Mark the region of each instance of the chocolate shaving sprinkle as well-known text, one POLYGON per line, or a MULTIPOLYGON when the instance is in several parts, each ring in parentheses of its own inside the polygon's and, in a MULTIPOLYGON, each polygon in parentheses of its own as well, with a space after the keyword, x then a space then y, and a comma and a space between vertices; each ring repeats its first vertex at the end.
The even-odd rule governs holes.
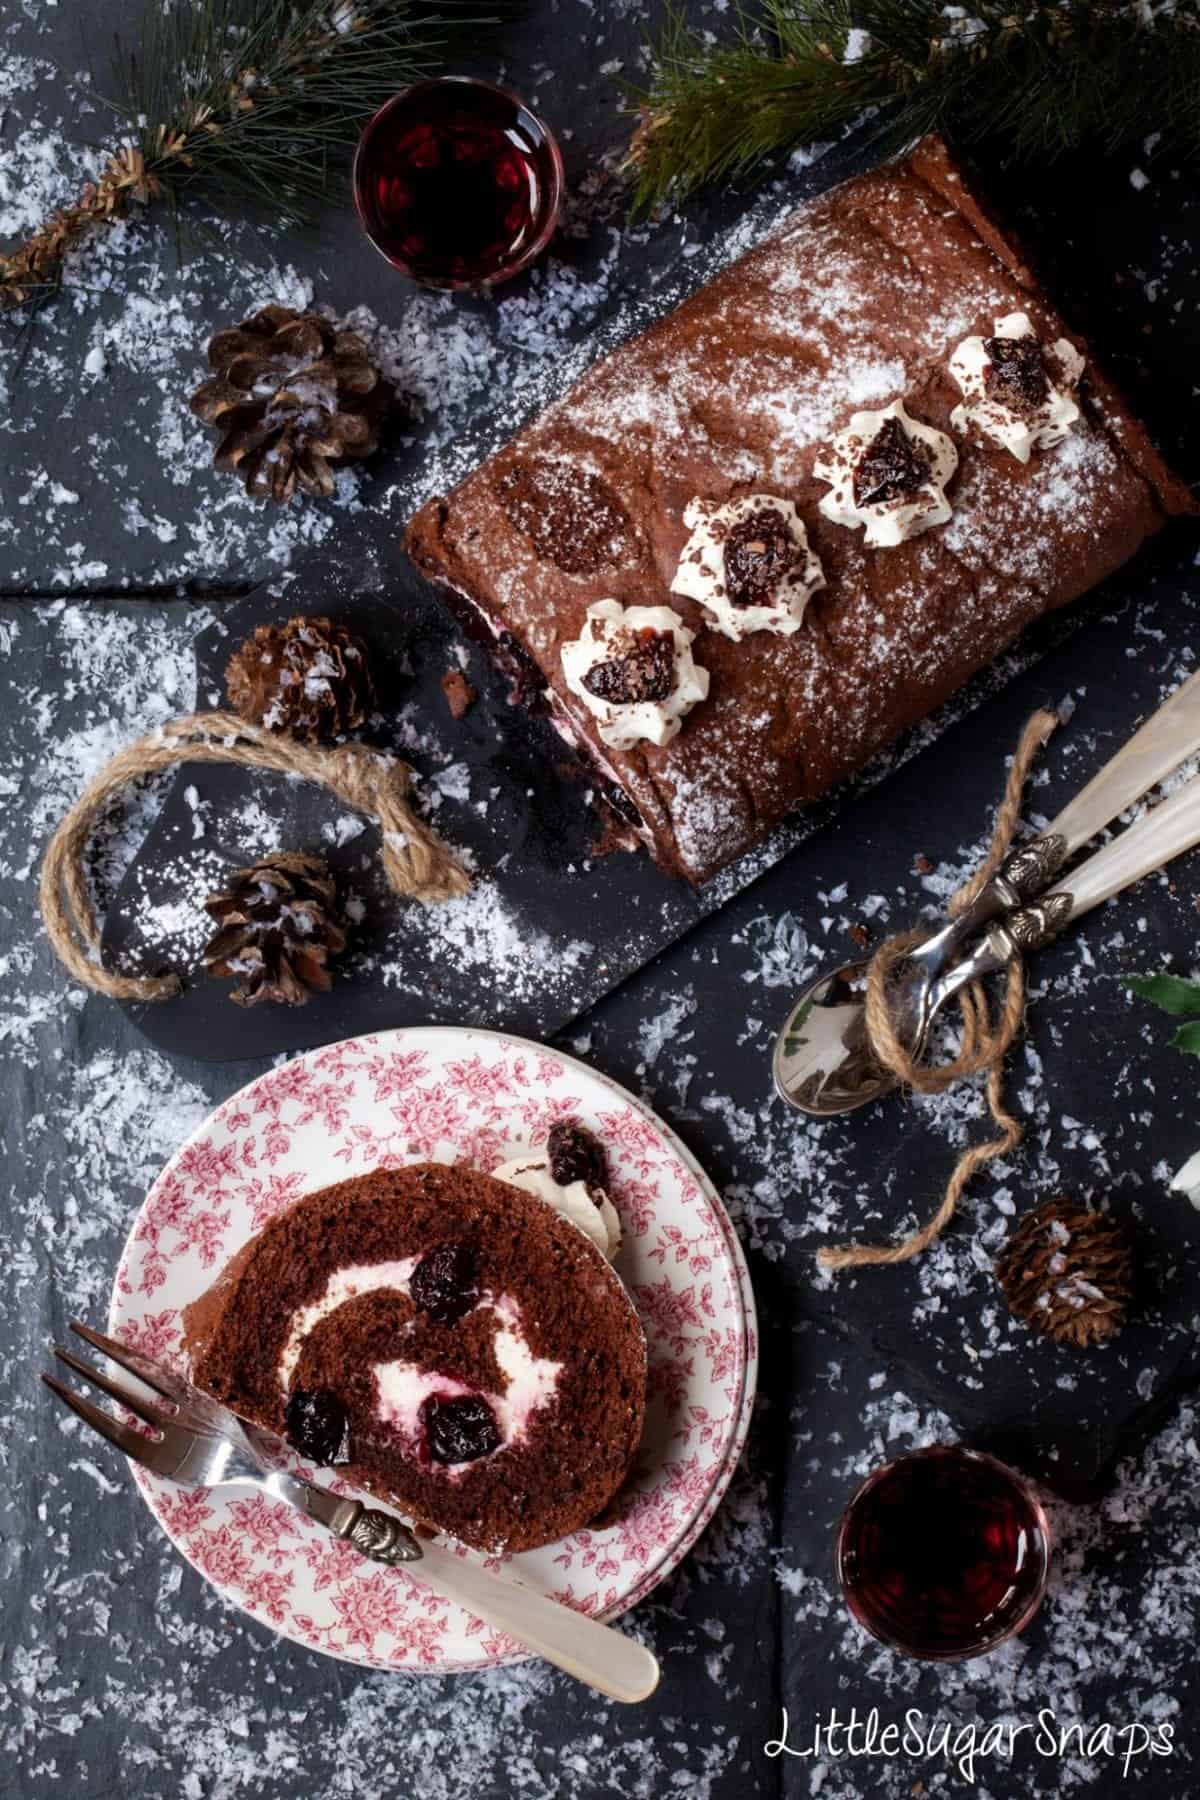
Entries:
POLYGON ((989 360, 984 370, 984 383, 989 396, 1019 415, 1027 415, 1036 411, 1045 403, 1050 386, 1039 341, 1031 335, 1019 338, 992 338, 985 340, 984 347, 989 360))
POLYGON ((598 698, 611 705, 629 705, 666 699, 675 687, 675 642, 672 632, 645 628, 629 635, 630 643, 628 650, 593 666, 582 678, 582 685, 598 698))
POLYGON ((727 595, 733 606, 744 607, 765 602, 777 584, 799 560, 799 550, 784 514, 774 508, 760 508, 733 527, 727 536, 724 549, 724 572, 727 595))
POLYGON ((608 485, 598 476, 561 463, 513 464, 496 482, 496 494, 511 524, 530 538, 538 555, 569 574, 586 574, 629 557, 633 535, 627 513, 608 485))
POLYGON ((917 492, 930 477, 930 457, 925 445, 910 437, 897 417, 893 416, 886 419, 862 455, 854 474, 854 500, 859 507, 898 500, 917 492))

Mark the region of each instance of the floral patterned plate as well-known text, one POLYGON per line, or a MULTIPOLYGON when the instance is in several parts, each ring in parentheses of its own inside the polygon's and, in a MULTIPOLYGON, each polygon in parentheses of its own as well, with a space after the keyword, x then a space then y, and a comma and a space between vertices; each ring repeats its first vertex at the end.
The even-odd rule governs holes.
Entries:
MULTIPOLYGON (((756 1385, 756 1317, 746 1267, 729 1218, 712 1186, 682 1143, 649 1109, 606 1077, 546 1047, 488 1031, 418 1027, 373 1035, 315 1050, 267 1073, 221 1105, 162 1170, 139 1214, 118 1269, 110 1316, 113 1333, 155 1355, 179 1354, 181 1310, 208 1285, 223 1262, 276 1212, 308 1191, 372 1168, 429 1159, 464 1162, 485 1170, 541 1139, 556 1116, 575 1113, 600 1133, 610 1153, 613 1197, 626 1234, 617 1266, 638 1307, 651 1347, 647 1433, 617 1522, 513 1559, 523 1578, 579 1609, 610 1618, 634 1605, 677 1566, 715 1512, 743 1448, 756 1385)), ((445 1674, 520 1660, 521 1648, 429 1592, 402 1570, 379 1569, 282 1504, 236 1489, 212 1492, 181 1489, 134 1470, 152 1513, 179 1550, 229 1600, 304 1646, 370 1666, 445 1674)))

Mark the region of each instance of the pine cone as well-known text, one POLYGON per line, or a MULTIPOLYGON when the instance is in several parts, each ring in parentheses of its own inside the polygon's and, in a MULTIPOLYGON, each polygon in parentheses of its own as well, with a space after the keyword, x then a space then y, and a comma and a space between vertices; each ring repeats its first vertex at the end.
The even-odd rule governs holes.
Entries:
POLYGON ((309 741, 334 739, 362 727, 376 700, 365 647, 359 638, 324 617, 295 616, 283 626, 262 626, 232 655, 225 674, 229 703, 242 719, 273 731, 309 741))
POLYGON ((393 389, 371 362, 365 341, 355 333, 340 332, 321 315, 270 304, 235 327, 218 332, 208 344, 208 360, 217 373, 191 396, 190 407, 204 422, 218 426, 223 434, 214 454, 215 466, 241 473, 247 493, 288 501, 297 485, 312 496, 329 496, 335 489, 330 465, 364 458, 377 448, 381 422, 392 402, 393 389))
POLYGON ((326 964, 345 947, 345 934, 334 918, 335 884, 322 858, 310 854, 270 855, 232 877, 226 890, 209 898, 204 905, 220 927, 204 950, 203 963, 207 973, 220 978, 242 978, 229 997, 240 1006, 251 1006, 266 1001, 297 1005, 306 1003, 312 991, 326 991, 333 985, 326 964))
POLYGON ((1124 1323, 1131 1295, 1131 1254, 1123 1229, 1106 1216, 1061 1199, 1044 1202, 1020 1220, 996 1262, 996 1273, 1011 1311, 1028 1326, 1062 1343, 1085 1348, 1113 1336, 1124 1323))

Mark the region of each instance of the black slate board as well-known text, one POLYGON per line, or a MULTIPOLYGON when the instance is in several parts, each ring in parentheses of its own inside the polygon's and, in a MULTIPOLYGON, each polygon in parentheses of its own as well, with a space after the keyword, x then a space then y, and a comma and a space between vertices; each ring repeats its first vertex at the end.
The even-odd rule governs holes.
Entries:
POLYGON ((931 742, 1021 667, 1078 627, 1083 613, 1048 621, 907 741, 699 892, 661 873, 644 854, 593 854, 603 826, 588 803, 588 776, 548 722, 508 704, 506 683, 482 652, 463 649, 479 700, 462 721, 452 722, 440 684, 461 643, 438 601, 400 558, 384 578, 315 560, 282 596, 265 589, 228 606, 196 642, 198 705, 220 705, 229 651, 262 623, 320 610, 365 638, 376 670, 379 709, 366 740, 410 758, 422 776, 422 805, 481 875, 473 896, 430 910, 395 898, 380 875, 374 827, 337 841, 354 817, 331 794, 281 777, 219 765, 183 766, 107 914, 103 953, 121 968, 153 973, 171 967, 186 978, 179 998, 126 1008, 149 1041, 172 1052, 215 1062, 280 1053, 407 1023, 475 1023, 548 1038, 716 910, 834 816, 856 791, 873 786, 904 758, 931 742), (299 1008, 231 1005, 228 986, 203 975, 198 958, 210 928, 202 903, 230 874, 270 848, 321 850, 359 918, 333 988, 299 1008), (439 764, 452 769, 449 798, 438 791, 439 764))
MULTIPOLYGON (((1097 910, 1030 960, 1026 1030, 1007 1060, 1007 1100, 1028 1131, 1024 1146, 973 1181, 947 1240, 910 1266, 844 1273, 806 1290, 801 1304, 826 1324, 870 1345, 894 1389, 946 1410, 969 1440, 1006 1458, 1072 1499, 1096 1499, 1111 1484, 1116 1458, 1135 1452, 1178 1395, 1200 1381, 1196 1271, 1200 1263, 1200 1215, 1166 1180, 1197 1148, 1196 1060, 1169 1049, 1173 1021, 1128 994, 1126 977, 1194 959, 1195 929, 1200 852, 1193 852, 1097 910), (1057 1193, 1100 1206, 1127 1227, 1134 1250, 1136 1296, 1127 1326, 1108 1344, 1080 1353, 1045 1340, 1010 1321, 990 1265, 1013 1219, 1057 1193)), ((869 924, 870 942, 920 917, 931 901, 920 869, 963 857, 962 820, 974 817, 982 834, 994 813, 1004 758, 1033 707, 1074 701, 1075 711, 1041 756, 1025 816, 1039 827, 1055 816, 1196 663, 1200 594, 1177 567, 1179 548, 1166 537, 1140 558, 1128 601, 1088 609, 1086 628, 948 732, 934 749, 854 804, 852 843, 843 833, 796 853, 797 907, 808 919, 817 963, 854 952, 847 936, 818 950, 813 890, 845 883, 844 898, 823 910, 852 919, 871 894, 882 891, 891 906, 885 924, 869 924)), ((789 1179, 784 1208, 809 1252, 834 1242, 895 1242, 934 1211, 959 1151, 991 1134, 987 1115, 957 1109, 969 1097, 962 1087, 943 1104, 891 1096, 859 1113, 817 1124, 798 1117, 754 1141, 776 1184, 789 1179), (821 1218, 829 1194, 841 1205, 836 1226, 821 1218)))
MULTIPOLYGON (((698 895, 660 875, 645 857, 590 857, 597 826, 568 753, 549 727, 508 706, 505 683, 478 652, 469 651, 469 673, 482 698, 461 725, 451 723, 439 685, 460 641, 438 601, 391 543, 311 562, 281 593, 264 589, 227 609, 197 643, 200 705, 219 704, 228 651, 258 623, 299 610, 326 610, 367 636, 379 662, 381 716, 372 740, 409 755, 430 786, 446 759, 459 766, 471 799, 446 796, 433 813, 439 826, 496 877, 483 909, 492 921, 473 954, 445 938, 445 913, 395 906, 378 880, 370 837, 324 843, 342 809, 316 792, 231 770, 184 769, 110 912, 105 948, 134 967, 162 965, 161 916, 190 894, 194 950, 172 958, 186 972, 194 962, 203 870, 219 873, 269 847, 261 832, 290 847, 320 844, 365 911, 344 980, 303 1010, 232 1008, 219 984, 193 979, 180 1000, 130 1011, 143 1032, 163 1048, 212 1061, 275 1053, 407 1021, 479 1022, 550 1037, 829 823, 851 812, 854 838, 831 838, 827 863, 887 891, 904 882, 909 858, 882 849, 906 822, 909 844, 944 852, 937 839, 947 769, 953 771, 957 817, 969 791, 982 820, 996 792, 998 764, 1031 704, 1030 678, 1005 693, 1010 676, 1041 658, 1035 699, 1053 701, 1084 685, 1087 731, 1128 712, 1133 643, 1147 708, 1195 622, 1183 592, 1192 555, 1186 534, 1168 533, 1086 602, 1040 626, 905 744, 698 895), (496 933, 495 903, 510 922, 496 933)), ((828 1323, 868 1340, 913 1392, 949 1409, 966 1431, 1073 1496, 1100 1491, 1118 1454, 1139 1440, 1177 1392, 1200 1377, 1192 1308, 1181 1270, 1200 1248, 1200 1218, 1174 1199, 1165 1217, 1136 1188, 1105 1197, 1136 1224, 1144 1305, 1118 1344, 1063 1365, 1061 1352, 1024 1337, 996 1370, 979 1371, 969 1318, 952 1303, 915 1312, 909 1277, 842 1277, 824 1315, 828 1323)), ((890 1104, 833 1126, 839 1182, 864 1196, 862 1236, 892 1235, 916 1195, 935 1196, 941 1163, 928 1135, 890 1104)), ((1053 1101, 1065 1116, 1092 1117, 1095 1095, 1119 1079, 1124 998, 1116 982, 1089 1012, 1053 1101)), ((1160 344, 1122 333, 1128 288, 1096 286, 1101 240, 1061 271, 1078 319, 1103 344, 1106 329, 1127 380, 1160 344)), ((1183 390, 1160 367, 1150 387, 1167 440, 1190 444, 1183 390)), ((1051 811, 1094 771, 1067 753, 1037 803, 1051 811)), ((1145 889, 1138 913, 1167 932, 1170 890, 1145 889)), ((1070 190, 1057 179, 1038 226, 1065 217, 1070 190)), ((1191 1123, 1181 1094, 1178 1138, 1163 1153, 1182 1162, 1191 1123)), ((1054 977, 1074 952, 1065 944, 1046 951, 1037 968, 1054 977)), ((1071 1188, 1096 1194, 1094 1159, 1083 1155, 1071 1188)), ((974 1319, 985 1297, 972 1291, 964 1303, 974 1319)), ((708 1003, 728 1008, 729 996, 713 990, 708 1003)), ((1186 1088, 1188 1067, 1170 1072, 1186 1088)))

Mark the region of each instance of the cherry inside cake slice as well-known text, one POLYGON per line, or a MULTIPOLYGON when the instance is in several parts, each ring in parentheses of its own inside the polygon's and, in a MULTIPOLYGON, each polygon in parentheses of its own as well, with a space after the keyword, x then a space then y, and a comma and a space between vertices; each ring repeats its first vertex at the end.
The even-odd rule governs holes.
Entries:
POLYGON ((566 1216, 522 1188, 464 1168, 426 1164, 371 1172, 306 1196, 275 1217, 231 1259, 212 1286, 184 1312, 185 1345, 193 1380, 243 1418, 287 1438, 300 1453, 398 1508, 406 1516, 486 1551, 525 1550, 554 1541, 596 1518, 622 1485, 642 1435, 646 1387, 646 1338, 629 1296, 596 1244, 566 1216))

